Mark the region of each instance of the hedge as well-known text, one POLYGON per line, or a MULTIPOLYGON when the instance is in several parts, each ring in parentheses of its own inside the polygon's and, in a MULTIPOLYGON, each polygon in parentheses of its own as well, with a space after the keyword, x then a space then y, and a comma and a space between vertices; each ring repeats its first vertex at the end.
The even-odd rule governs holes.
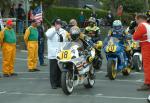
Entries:
MULTIPOLYGON (((85 9, 81 8, 77 8, 63 7, 50 7, 46 9, 45 8, 44 15, 44 19, 46 23, 50 25, 52 20, 53 20, 58 17, 59 17, 63 20, 69 22, 69 20, 75 18, 73 19, 78 19, 79 16, 81 11, 83 11, 86 18, 87 19, 89 18, 92 12, 92 10, 85 9)), ((122 17, 121 18, 122 22, 126 25, 127 25, 131 22, 130 21, 134 19, 133 14, 124 13, 122 17)), ((105 18, 108 13, 108 11, 102 10, 96 10, 97 17, 100 18, 105 18)), ((121 19, 117 17, 116 17, 116 19, 121 19)))
MULTIPOLYGON (((79 8, 74 8, 60 7, 52 7, 50 8, 46 8, 48 9, 44 11, 45 15, 44 15, 46 20, 50 22, 51 21, 55 18, 59 17, 63 20, 69 22, 69 20, 75 18, 73 19, 78 19, 79 16, 81 11, 83 11, 86 18, 87 19, 89 18, 92 12, 92 10, 90 10, 79 8)), ((107 15, 107 11, 101 10, 96 10, 96 15, 97 13, 98 18, 103 18, 107 15)))

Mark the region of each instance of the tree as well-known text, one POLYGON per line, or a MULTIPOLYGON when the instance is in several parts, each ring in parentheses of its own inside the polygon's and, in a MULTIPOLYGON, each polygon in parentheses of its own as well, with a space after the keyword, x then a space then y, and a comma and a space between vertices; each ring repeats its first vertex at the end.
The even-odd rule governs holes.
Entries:
POLYGON ((9 13, 9 10, 11 6, 11 4, 10 0, 1 0, 0 7, 1 10, 0 11, 4 10, 5 12, 4 11, 4 16, 7 17, 9 13))
POLYGON ((149 1, 148 0, 144 0, 145 4, 145 10, 149 10, 149 1))

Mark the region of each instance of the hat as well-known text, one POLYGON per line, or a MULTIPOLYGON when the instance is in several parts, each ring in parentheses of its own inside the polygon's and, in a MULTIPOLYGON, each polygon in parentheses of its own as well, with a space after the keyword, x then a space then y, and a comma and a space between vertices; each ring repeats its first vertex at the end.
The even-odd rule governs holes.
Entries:
POLYGON ((7 20, 6 24, 9 25, 13 25, 13 21, 10 19, 8 20, 7 20))

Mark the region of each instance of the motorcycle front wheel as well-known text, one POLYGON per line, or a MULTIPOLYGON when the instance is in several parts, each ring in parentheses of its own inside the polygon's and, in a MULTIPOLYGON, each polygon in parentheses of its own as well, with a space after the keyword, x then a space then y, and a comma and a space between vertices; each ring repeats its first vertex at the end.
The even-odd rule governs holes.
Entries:
POLYGON ((116 64, 114 60, 108 60, 107 65, 107 72, 109 73, 107 73, 110 80, 115 80, 115 79, 117 75, 117 71, 115 70, 115 66, 116 64))
POLYGON ((62 72, 61 77, 61 84, 63 92, 67 95, 70 95, 73 91, 74 87, 73 84, 74 80, 73 82, 73 77, 72 73, 68 72, 62 72))

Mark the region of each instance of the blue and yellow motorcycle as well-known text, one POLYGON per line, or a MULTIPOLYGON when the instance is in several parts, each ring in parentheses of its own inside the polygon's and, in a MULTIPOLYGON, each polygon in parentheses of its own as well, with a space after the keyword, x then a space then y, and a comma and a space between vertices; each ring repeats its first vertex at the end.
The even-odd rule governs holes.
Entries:
POLYGON ((107 43, 104 47, 104 51, 106 55, 107 63, 107 74, 109 78, 109 79, 114 80, 116 77, 118 72, 123 72, 121 73, 125 76, 128 76, 130 73, 131 72, 129 60, 126 53, 125 48, 126 48, 121 42, 120 44, 120 40, 114 37, 110 37, 107 43))

